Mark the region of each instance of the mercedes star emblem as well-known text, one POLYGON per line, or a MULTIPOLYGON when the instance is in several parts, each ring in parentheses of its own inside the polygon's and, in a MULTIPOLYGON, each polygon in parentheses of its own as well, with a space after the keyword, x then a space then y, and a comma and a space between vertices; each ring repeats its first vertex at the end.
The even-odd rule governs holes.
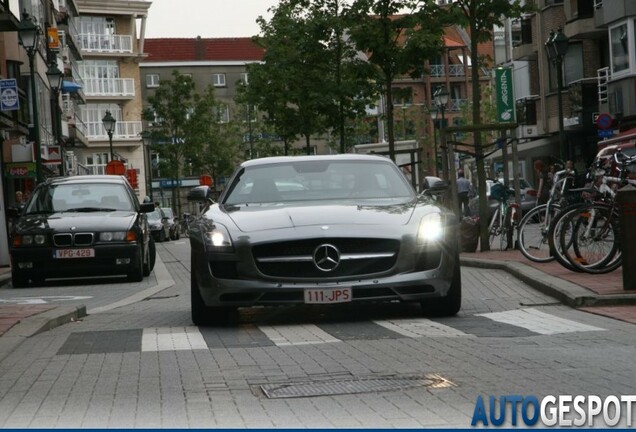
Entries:
POLYGON ((322 244, 317 247, 314 251, 313 256, 315 266, 320 270, 325 272, 329 272, 335 270, 338 266, 340 262, 340 252, 336 246, 329 244, 322 244))

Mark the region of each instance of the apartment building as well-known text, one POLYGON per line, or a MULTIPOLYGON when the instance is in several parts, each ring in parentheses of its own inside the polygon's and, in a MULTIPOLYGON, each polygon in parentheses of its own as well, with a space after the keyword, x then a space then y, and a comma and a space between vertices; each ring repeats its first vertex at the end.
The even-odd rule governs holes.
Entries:
MULTIPOLYGON (((148 99, 163 80, 170 80, 175 70, 184 75, 188 75, 193 78, 197 90, 202 91, 211 84, 214 88, 215 98, 221 102, 221 121, 227 122, 240 116, 241 122, 244 111, 235 105, 235 99, 239 82, 248 82, 246 64, 262 61, 264 51, 249 38, 154 38, 146 39, 144 47, 147 56, 140 64, 142 98, 145 106, 149 106, 148 99)), ((159 170, 158 155, 153 153, 150 157, 152 162, 153 196, 165 206, 171 206, 173 180, 164 178, 159 170)), ((185 176, 190 178, 181 179, 182 194, 191 187, 199 185, 199 177, 192 175, 185 169, 185 176)))
POLYGON ((126 1, 77 0, 78 17, 73 20, 73 27, 69 28, 79 49, 75 60, 71 49, 65 60, 65 71, 72 77, 78 91, 69 91, 65 107, 66 119, 69 126, 69 141, 66 154, 68 174, 106 174, 108 162, 115 159, 123 162, 128 176, 140 197, 147 196, 145 181, 145 153, 141 137, 142 127, 142 92, 139 65, 144 56, 145 22, 151 2, 142 0, 126 1), (102 121, 109 112, 115 121, 111 139, 102 121), (85 103, 78 103, 83 95, 85 103))
MULTIPOLYGON (((528 0, 535 10, 517 20, 512 20, 500 33, 497 63, 515 68, 517 111, 520 126, 517 132, 520 163, 527 171, 535 159, 557 160, 562 157, 574 160, 580 172, 585 170, 601 146, 634 138, 636 129, 636 55, 634 50, 636 9, 636 2, 629 0, 528 0), (548 54, 546 42, 560 31, 567 38, 567 50, 561 62, 553 61, 548 54), (560 87, 558 80, 560 74, 562 78, 560 87), (559 102, 562 108, 559 116, 559 102), (561 75, 557 69, 560 65, 561 75)), ((501 154, 492 154, 490 162, 494 163, 501 154)))

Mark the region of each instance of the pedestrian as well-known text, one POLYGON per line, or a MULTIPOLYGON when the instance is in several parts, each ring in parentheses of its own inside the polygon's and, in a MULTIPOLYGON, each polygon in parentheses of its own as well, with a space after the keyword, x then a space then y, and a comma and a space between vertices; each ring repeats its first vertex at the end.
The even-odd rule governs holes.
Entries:
POLYGON ((545 204, 548 200, 550 195, 551 187, 551 180, 549 175, 548 168, 544 162, 539 159, 534 162, 534 168, 536 175, 538 179, 537 196, 537 205, 545 204))
POLYGON ((463 171, 459 171, 458 175, 457 184, 457 191, 459 206, 460 213, 467 217, 471 216, 471 212, 469 206, 469 200, 471 193, 474 197, 474 189, 470 181, 466 179, 463 171))

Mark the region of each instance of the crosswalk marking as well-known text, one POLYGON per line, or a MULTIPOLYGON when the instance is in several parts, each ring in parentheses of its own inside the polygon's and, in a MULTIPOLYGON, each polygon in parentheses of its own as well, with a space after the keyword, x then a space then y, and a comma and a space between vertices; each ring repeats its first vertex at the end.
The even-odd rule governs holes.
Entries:
POLYGON ((318 327, 310 324, 304 325, 297 325, 258 326, 258 328, 274 343, 278 346, 303 345, 323 343, 328 343, 339 342, 341 341, 318 327))
POLYGON ((504 323, 524 328, 539 334, 548 335, 563 333, 590 331, 601 331, 605 329, 579 323, 575 321, 557 317, 543 312, 533 308, 521 309, 508 311, 478 314, 476 315, 485 317, 495 321, 504 323))
POLYGON ((423 318, 419 319, 407 319, 385 320, 374 321, 375 323, 403 336, 412 338, 427 337, 447 337, 472 336, 454 328, 426 319, 423 318))
POLYGON ((208 347, 198 328, 193 326, 187 327, 169 327, 149 328, 143 329, 142 342, 142 352, 166 351, 189 350, 208 350, 208 347))

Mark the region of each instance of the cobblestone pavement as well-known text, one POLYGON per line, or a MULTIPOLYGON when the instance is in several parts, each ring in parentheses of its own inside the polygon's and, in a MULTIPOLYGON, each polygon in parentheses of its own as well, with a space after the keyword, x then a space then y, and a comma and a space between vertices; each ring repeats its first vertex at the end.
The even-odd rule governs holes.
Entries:
MULTIPOLYGON (((636 384, 635 335, 633 324, 577 310, 519 280, 507 270, 464 265, 462 271, 464 290, 463 308, 457 317, 439 319, 422 316, 417 306, 398 304, 329 308, 320 307, 258 308, 242 311, 236 325, 217 328, 195 328, 190 322, 188 253, 184 242, 172 242, 158 247, 162 264, 174 284, 141 300, 93 312, 71 323, 26 338, 0 361, 0 428, 30 427, 267 428, 382 428, 469 427, 477 396, 515 394, 543 396, 551 394, 615 395, 632 393, 636 384)), ((575 300, 583 287, 567 286, 563 291, 575 300)), ((11 330, 0 339, 1 346, 11 330)))

